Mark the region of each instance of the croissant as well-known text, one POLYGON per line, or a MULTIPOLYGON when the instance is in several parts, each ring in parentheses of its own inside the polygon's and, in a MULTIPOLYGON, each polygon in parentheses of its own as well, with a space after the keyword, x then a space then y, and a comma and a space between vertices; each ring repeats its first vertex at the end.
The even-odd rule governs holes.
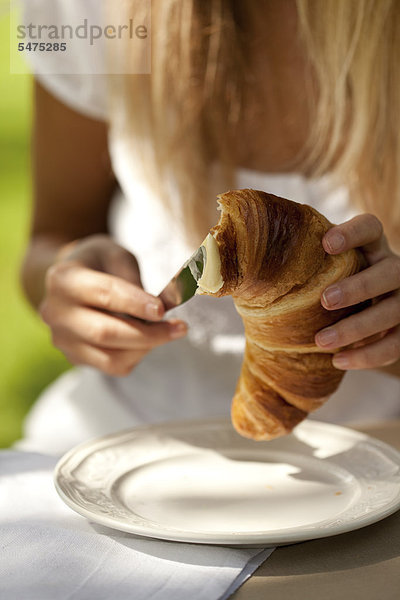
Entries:
POLYGON ((358 271, 365 266, 362 254, 354 249, 338 255, 327 255, 322 246, 322 237, 332 224, 313 208, 259 191, 244 189, 225 193, 217 197, 221 215, 219 221, 206 240, 207 252, 206 270, 199 282, 199 293, 217 297, 231 295, 244 324, 246 344, 242 367, 232 404, 232 421, 235 428, 241 435, 257 440, 266 440, 287 434, 311 412, 319 408, 337 388, 344 373, 333 367, 331 353, 324 352, 313 343, 317 331, 360 309, 353 307, 332 311, 323 308, 320 301, 323 290, 329 285, 358 271), (213 265, 207 268, 209 256, 213 265))

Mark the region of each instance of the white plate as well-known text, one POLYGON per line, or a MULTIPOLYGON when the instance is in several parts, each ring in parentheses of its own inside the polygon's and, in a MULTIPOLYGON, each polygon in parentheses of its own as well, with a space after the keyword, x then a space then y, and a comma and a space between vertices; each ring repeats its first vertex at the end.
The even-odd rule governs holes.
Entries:
POLYGON ((115 434, 78 446, 63 457, 55 469, 55 485, 62 499, 74 510, 94 522, 137 535, 169 540, 208 544, 265 546, 284 544, 333 535, 359 528, 377 521, 395 512, 400 506, 400 453, 388 445, 350 429, 313 421, 306 421, 299 425, 291 435, 269 442, 254 442, 240 437, 227 420, 186 422, 140 428, 115 434))

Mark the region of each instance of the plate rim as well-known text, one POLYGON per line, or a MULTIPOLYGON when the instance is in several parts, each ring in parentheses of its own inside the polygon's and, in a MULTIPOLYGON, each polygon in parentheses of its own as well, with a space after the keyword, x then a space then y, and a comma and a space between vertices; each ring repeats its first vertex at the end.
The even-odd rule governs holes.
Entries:
MULTIPOLYGON (((278 530, 270 532, 241 532, 217 533, 189 531, 175 529, 163 530, 154 535, 154 531, 140 525, 121 521, 117 518, 93 512, 74 502, 63 489, 59 481, 62 468, 75 457, 80 459, 78 465, 84 458, 106 446, 113 438, 117 442, 127 437, 153 433, 162 434, 178 428, 186 431, 190 428, 200 429, 209 428, 230 428, 234 432, 230 419, 226 417, 217 418, 181 420, 171 421, 155 424, 146 424, 117 431, 106 435, 94 437, 75 446, 68 451, 58 460, 53 473, 53 481, 57 492, 65 504, 74 511, 90 521, 108 528, 143 538, 155 539, 174 542, 245 547, 270 547, 335 536, 359 529, 382 520, 395 513, 400 507, 400 483, 397 496, 385 506, 350 521, 346 521, 329 528, 315 529, 318 523, 308 526, 301 526, 297 534, 294 527, 286 533, 278 530), (86 456, 81 455, 86 451, 86 456)), ((400 470, 400 452, 392 446, 365 433, 355 430, 350 427, 310 419, 306 419, 293 430, 303 427, 319 430, 324 429, 333 433, 345 433, 355 440, 366 442, 379 449, 396 462, 400 470)))

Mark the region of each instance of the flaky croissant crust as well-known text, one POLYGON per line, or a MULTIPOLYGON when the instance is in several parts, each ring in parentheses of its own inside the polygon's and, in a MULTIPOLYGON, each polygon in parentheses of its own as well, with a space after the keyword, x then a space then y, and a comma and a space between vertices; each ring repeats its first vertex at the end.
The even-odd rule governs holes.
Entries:
POLYGON ((223 286, 214 296, 232 295, 236 307, 243 320, 246 338, 246 348, 241 372, 232 405, 232 420, 237 431, 243 435, 257 440, 270 439, 286 434, 312 411, 319 407, 337 388, 344 374, 332 366, 331 354, 322 352, 313 342, 317 331, 335 322, 354 311, 354 307, 329 312, 320 305, 321 294, 327 286, 360 270, 365 264, 360 252, 353 250, 335 256, 326 254, 322 246, 322 237, 332 224, 313 208, 259 191, 247 189, 227 192, 218 197, 221 214, 219 222, 211 231, 219 247, 223 286))

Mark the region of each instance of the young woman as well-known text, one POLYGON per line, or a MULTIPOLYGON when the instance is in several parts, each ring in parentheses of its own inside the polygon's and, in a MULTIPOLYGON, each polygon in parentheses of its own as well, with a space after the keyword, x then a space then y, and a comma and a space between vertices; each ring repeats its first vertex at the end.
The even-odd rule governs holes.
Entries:
MULTIPOLYGON (((152 75, 120 76, 40 76, 40 61, 35 88, 34 155, 34 209, 31 239, 23 266, 23 283, 28 297, 50 329, 54 343, 77 368, 57 380, 40 398, 28 420, 26 446, 60 452, 82 439, 136 424, 172 419, 228 414, 244 347, 242 326, 230 300, 197 297, 166 315, 157 295, 216 222, 215 195, 230 187, 252 187, 312 205, 336 224, 322 240, 327 253, 339 253, 351 247, 362 247, 369 265, 363 272, 326 289, 320 300, 328 311, 374 298, 372 306, 317 334, 316 342, 322 349, 340 350, 333 357, 335 367, 349 371, 337 393, 314 415, 316 419, 350 423, 400 416, 400 260, 393 250, 400 247, 400 74, 397 63, 400 49, 400 5, 394 0, 324 0, 257 0, 152 0, 152 75), (125 320, 114 313, 130 315, 125 320)), ((63 17, 84 11, 76 0, 51 0, 63 17)), ((117 7, 135 15, 138 0, 117 7)), ((99 3, 87 1, 85 9, 93 19, 99 3)), ((127 45, 125 60, 135 61, 127 45)))

